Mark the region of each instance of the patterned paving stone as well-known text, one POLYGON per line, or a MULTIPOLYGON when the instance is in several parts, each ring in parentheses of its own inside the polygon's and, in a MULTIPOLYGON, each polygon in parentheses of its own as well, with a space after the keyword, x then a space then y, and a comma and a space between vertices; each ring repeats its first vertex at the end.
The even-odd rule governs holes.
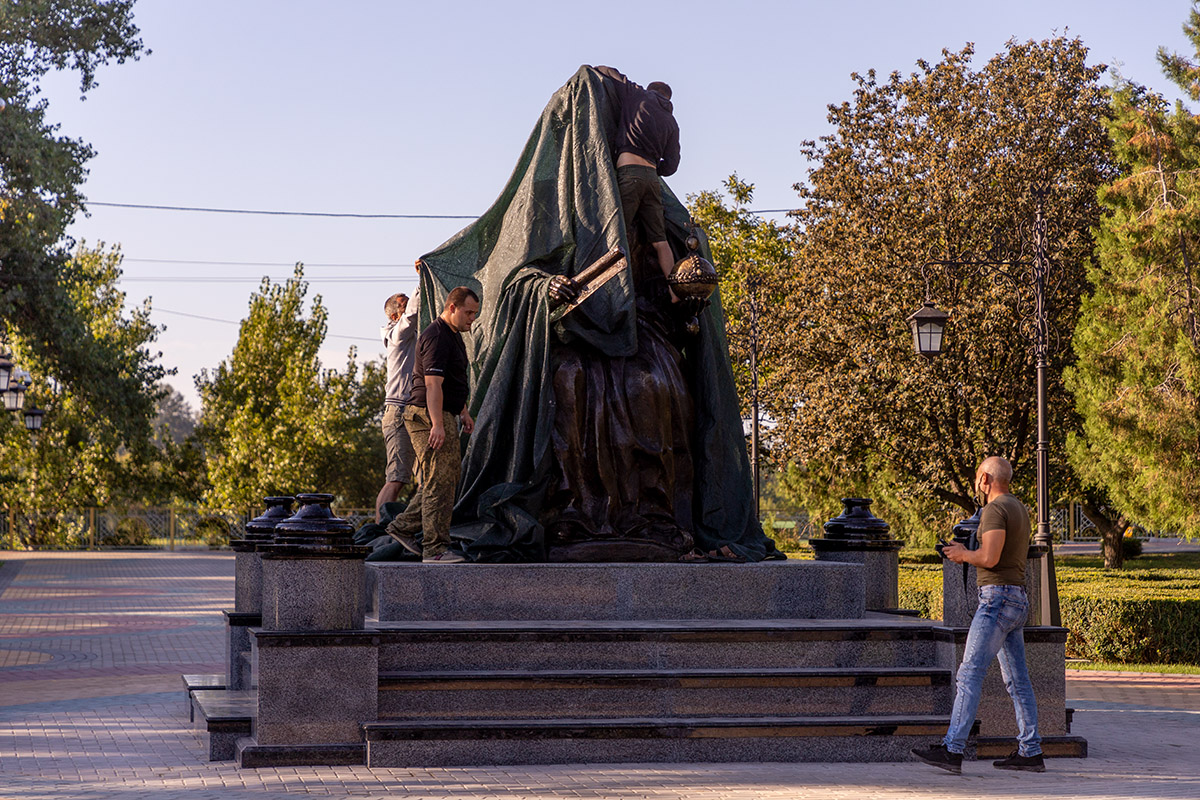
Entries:
POLYGON ((178 685, 181 672, 219 672, 223 645, 220 611, 233 605, 233 559, 221 554, 115 553, 0 553, 0 634, 15 634, 0 639, 0 798, 232 799, 299 795, 380 798, 624 798, 816 798, 842 800, 963 798, 1200 798, 1200 759, 1195 759, 1195 741, 1200 729, 1200 679, 1071 672, 1067 692, 1077 712, 1075 730, 1089 740, 1091 759, 1053 761, 1044 775, 998 772, 986 762, 967 762, 962 776, 952 776, 918 764, 678 764, 429 769, 305 768, 239 770, 230 762, 208 762, 187 723, 178 685))

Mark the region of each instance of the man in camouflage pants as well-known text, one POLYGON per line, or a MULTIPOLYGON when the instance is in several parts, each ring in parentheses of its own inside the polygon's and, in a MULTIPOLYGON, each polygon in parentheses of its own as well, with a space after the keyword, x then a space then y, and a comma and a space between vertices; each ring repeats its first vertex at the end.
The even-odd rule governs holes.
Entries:
POLYGON ((474 421, 466 409, 468 393, 468 360, 461 334, 470 330, 480 308, 479 297, 468 287, 457 287, 450 292, 442 313, 419 337, 409 404, 404 411, 404 421, 416 455, 415 472, 419 486, 405 511, 388 525, 387 532, 408 551, 421 555, 424 563, 460 563, 466 559, 450 550, 449 527, 461 466, 458 423, 468 435, 473 431, 474 421), (417 532, 422 532, 422 541, 418 543, 417 532))

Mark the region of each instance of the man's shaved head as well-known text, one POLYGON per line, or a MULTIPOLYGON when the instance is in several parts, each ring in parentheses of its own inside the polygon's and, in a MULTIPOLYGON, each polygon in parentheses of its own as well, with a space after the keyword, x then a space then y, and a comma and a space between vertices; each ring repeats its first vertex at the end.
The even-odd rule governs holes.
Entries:
POLYGON ((989 474, 996 483, 1007 487, 1011 483, 1013 472, 1012 466, 1008 460, 999 456, 988 456, 980 465, 978 472, 989 474))

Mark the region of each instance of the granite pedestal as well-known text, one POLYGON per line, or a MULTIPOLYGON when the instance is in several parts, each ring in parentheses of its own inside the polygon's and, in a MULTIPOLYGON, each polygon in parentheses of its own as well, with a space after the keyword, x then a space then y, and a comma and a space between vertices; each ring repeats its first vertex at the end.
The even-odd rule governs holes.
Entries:
POLYGON ((647 620, 860 619, 865 612, 863 566, 836 562, 775 561, 752 564, 624 563, 620 564, 470 564, 447 568, 407 562, 373 562, 366 565, 371 575, 372 606, 381 622, 400 620, 647 620))
POLYGON ((866 610, 891 612, 899 610, 899 593, 898 589, 899 569, 899 551, 905 544, 898 540, 864 541, 829 539, 813 539, 809 542, 817 562, 826 563, 834 562, 859 564, 863 566, 864 602, 866 610))

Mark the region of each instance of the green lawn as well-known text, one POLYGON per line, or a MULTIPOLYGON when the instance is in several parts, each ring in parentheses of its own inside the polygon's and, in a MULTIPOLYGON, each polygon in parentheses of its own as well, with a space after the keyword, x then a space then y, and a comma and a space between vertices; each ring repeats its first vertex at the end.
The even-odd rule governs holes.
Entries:
POLYGON ((1132 664, 1108 662, 1080 661, 1068 661, 1066 665, 1066 669, 1100 671, 1139 672, 1170 674, 1200 675, 1200 665, 1184 664, 1132 664))

